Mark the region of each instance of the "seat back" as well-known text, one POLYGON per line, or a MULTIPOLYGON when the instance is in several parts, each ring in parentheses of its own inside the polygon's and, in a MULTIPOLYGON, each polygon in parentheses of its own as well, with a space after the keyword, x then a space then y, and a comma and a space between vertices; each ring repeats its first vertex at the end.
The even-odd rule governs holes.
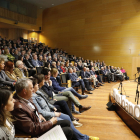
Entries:
POLYGON ((36 72, 37 74, 41 74, 42 68, 43 67, 36 67, 36 72))

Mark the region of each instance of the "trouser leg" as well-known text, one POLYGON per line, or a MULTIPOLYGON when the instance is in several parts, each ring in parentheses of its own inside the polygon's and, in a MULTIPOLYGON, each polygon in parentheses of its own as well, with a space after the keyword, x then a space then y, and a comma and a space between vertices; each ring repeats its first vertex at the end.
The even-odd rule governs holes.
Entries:
POLYGON ((67 92, 62 92, 62 96, 63 95, 69 98, 76 106, 77 107, 81 106, 80 105, 80 103, 78 101, 70 91, 65 91, 67 92))

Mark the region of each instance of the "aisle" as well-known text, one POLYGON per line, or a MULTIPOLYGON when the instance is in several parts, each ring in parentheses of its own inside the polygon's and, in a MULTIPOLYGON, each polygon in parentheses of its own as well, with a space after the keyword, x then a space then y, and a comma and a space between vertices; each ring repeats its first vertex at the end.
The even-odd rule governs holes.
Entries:
POLYGON ((91 109, 85 112, 80 115, 74 115, 74 116, 79 118, 81 123, 84 125, 82 127, 78 128, 77 129, 84 134, 85 134, 93 136, 97 136, 101 139, 99 140, 139 140, 139 139, 125 124, 115 112, 116 111, 109 111, 106 109, 106 105, 109 100, 109 94, 111 90, 111 89, 116 83, 113 82, 109 83, 105 83, 104 86, 100 87, 99 88, 99 89, 94 90, 92 95, 88 95, 90 96, 88 98, 81 101, 79 102, 83 105, 87 105, 85 106, 91 105, 92 107, 91 109))

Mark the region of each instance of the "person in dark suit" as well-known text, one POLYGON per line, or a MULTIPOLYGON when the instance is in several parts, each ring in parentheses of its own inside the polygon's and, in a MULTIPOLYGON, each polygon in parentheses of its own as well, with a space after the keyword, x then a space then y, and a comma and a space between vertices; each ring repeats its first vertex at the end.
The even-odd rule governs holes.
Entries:
MULTIPOLYGON (((83 71, 81 71, 81 76, 84 81, 85 84, 85 88, 86 87, 88 91, 94 90, 91 86, 91 82, 89 81, 90 79, 88 74, 86 70, 86 66, 85 68, 84 66, 83 71)), ((89 94, 92 94, 90 91, 89 94)))
POLYGON ((43 59, 42 55, 39 55, 39 59, 38 62, 40 66, 43 66, 44 65, 43 60, 43 59))
POLYGON ((36 68, 34 68, 34 67, 29 60, 29 55, 27 54, 25 54, 25 59, 23 61, 27 68, 28 68, 29 76, 29 77, 34 75, 36 72, 36 68))
POLYGON ((51 75, 50 80, 51 78, 53 88, 58 91, 64 92, 65 91, 71 91, 74 95, 80 99, 84 97, 85 99, 85 95, 81 95, 76 92, 72 87, 67 88, 65 87, 61 87, 57 81, 56 76, 57 78, 58 72, 59 71, 55 68, 54 67, 51 71, 51 75))
POLYGON ((77 76, 76 72, 76 68, 71 69, 73 68, 69 68, 68 70, 69 74, 68 72, 69 79, 71 79, 72 83, 72 87, 76 87, 81 86, 82 90, 82 95, 85 95, 84 91, 85 93, 85 85, 83 79, 81 79, 77 76))
POLYGON ((27 54, 25 54, 25 58, 24 61, 23 61, 27 68, 29 68, 33 69, 35 67, 30 63, 29 59, 29 55, 27 54))
POLYGON ((106 76, 109 84, 111 79, 110 75, 108 75, 108 73, 105 69, 104 71, 104 67, 101 67, 101 71, 100 72, 103 76, 103 80, 106 76))

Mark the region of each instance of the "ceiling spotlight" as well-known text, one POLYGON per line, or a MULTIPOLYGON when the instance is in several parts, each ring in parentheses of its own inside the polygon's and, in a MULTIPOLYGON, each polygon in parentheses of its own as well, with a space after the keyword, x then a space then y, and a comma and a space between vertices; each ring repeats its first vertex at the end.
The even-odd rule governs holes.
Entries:
POLYGON ((54 5, 53 3, 52 6, 54 5))
POLYGON ((42 9, 42 7, 39 8, 42 9))

